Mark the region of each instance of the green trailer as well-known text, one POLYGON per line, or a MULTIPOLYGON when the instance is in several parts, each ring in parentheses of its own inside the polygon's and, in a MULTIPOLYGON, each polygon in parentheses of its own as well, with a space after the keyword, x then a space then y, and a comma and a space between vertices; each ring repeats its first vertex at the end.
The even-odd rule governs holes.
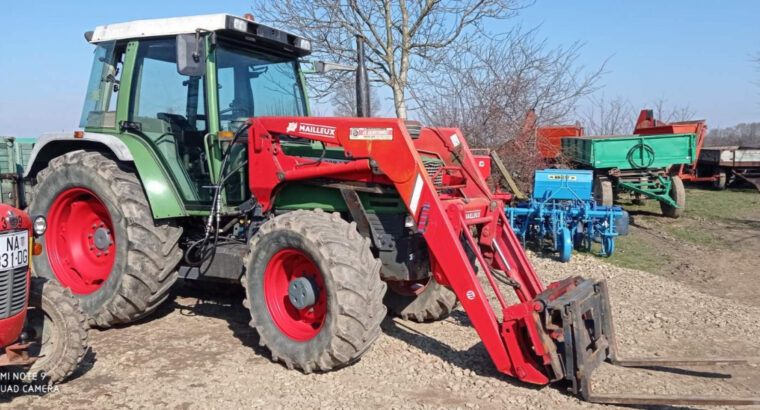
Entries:
POLYGON ((696 155, 696 133, 681 134, 566 137, 562 139, 562 153, 581 168, 592 169, 595 175, 594 184, 594 197, 600 205, 611 206, 615 197, 622 192, 632 194, 635 203, 643 203, 648 197, 659 201, 664 215, 676 218, 682 214, 685 204, 685 194, 683 184, 678 176, 670 175, 668 171, 672 165, 692 163, 696 155))
POLYGON ((24 169, 29 160, 36 138, 28 138, 0 137, 0 192, 1 202, 20 208, 24 208, 28 202, 26 198, 27 194, 24 189, 26 185, 18 183, 23 179, 24 169))

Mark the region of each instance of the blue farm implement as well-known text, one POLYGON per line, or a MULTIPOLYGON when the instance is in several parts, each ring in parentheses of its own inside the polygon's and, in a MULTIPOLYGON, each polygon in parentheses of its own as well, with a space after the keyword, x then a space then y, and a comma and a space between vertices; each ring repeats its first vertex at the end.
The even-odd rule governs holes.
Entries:
POLYGON ((515 207, 504 208, 514 231, 521 239, 524 247, 528 239, 534 240, 542 251, 547 246, 558 253, 561 261, 566 262, 570 259, 573 248, 577 248, 609 257, 614 251, 614 238, 619 235, 626 235, 628 230, 628 213, 615 206, 599 206, 592 198, 593 171, 584 170, 570 170, 549 169, 536 171, 533 193, 530 201, 517 203, 515 207), (595 250, 595 243, 599 243, 599 251, 595 250))

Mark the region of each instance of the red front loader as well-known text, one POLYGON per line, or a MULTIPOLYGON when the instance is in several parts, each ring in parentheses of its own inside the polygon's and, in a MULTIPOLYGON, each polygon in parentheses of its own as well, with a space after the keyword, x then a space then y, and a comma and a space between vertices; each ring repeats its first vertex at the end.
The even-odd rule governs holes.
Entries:
POLYGON ((440 283, 453 289, 499 371, 528 383, 541 385, 562 380, 569 381, 572 391, 591 401, 617 403, 707 404, 712 403, 739 404, 760 403, 759 399, 729 399, 669 397, 599 396, 592 393, 591 374, 602 361, 624 366, 653 366, 715 364, 742 361, 732 360, 624 360, 618 357, 606 283, 573 277, 545 286, 537 276, 504 214, 504 203, 490 192, 462 133, 456 128, 422 128, 417 135, 412 135, 402 120, 366 118, 261 117, 249 120, 247 134, 251 192, 262 212, 271 211, 278 187, 293 181, 338 181, 351 187, 393 186, 405 203, 416 231, 423 237, 428 249, 434 278, 440 283), (323 161, 287 155, 282 148, 282 142, 302 139, 344 149, 345 161, 323 161), (493 311, 477 274, 483 274, 499 302, 500 312, 493 311), (519 303, 508 305, 500 290, 500 284, 512 288, 519 299, 519 303), (443 164, 434 170, 426 169, 422 156, 433 156, 443 164))

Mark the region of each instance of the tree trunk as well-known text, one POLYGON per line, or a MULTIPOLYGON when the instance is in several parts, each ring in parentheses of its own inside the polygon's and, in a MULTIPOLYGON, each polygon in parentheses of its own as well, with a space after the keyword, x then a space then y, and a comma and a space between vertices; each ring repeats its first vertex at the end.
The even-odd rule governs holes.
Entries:
POLYGON ((407 117, 407 113, 403 89, 400 85, 396 84, 392 86, 393 91, 394 105, 397 118, 406 119, 407 117))

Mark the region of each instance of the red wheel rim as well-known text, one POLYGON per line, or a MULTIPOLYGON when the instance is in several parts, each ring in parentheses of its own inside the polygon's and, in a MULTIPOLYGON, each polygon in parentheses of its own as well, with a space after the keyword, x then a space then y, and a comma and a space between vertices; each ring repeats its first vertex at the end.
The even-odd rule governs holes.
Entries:
POLYGON ((45 237, 46 253, 54 274, 61 284, 77 294, 89 294, 98 290, 109 276, 114 264, 116 249, 113 224, 105 204, 90 190, 83 188, 72 188, 63 192, 55 199, 48 214, 48 227, 45 237))
POLYGON ((327 310, 327 300, 323 276, 319 269, 310 257, 300 250, 290 248, 278 251, 268 263, 264 276, 264 294, 270 317, 283 334, 296 341, 306 341, 315 337, 320 331, 325 321, 327 310), (317 285, 316 300, 313 305, 302 309, 296 308, 290 301, 288 290, 291 281, 300 277, 305 277, 312 280, 317 285))

